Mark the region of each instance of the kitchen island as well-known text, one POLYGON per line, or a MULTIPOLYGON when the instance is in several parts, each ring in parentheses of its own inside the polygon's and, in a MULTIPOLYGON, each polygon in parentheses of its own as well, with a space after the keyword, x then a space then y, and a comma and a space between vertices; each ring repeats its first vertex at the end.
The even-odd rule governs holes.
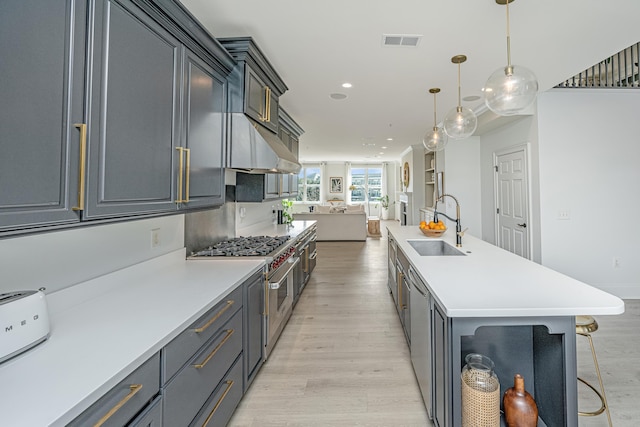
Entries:
MULTIPOLYGON (((431 355, 431 394, 425 403, 437 426, 461 426, 461 390, 460 375, 466 353, 479 353, 487 355, 495 362, 502 393, 513 384, 513 375, 520 372, 525 378, 526 389, 536 398, 540 417, 539 425, 577 426, 577 386, 575 338, 575 316, 580 314, 599 315, 614 315, 624 312, 624 303, 619 298, 557 272, 517 256, 471 236, 464 236, 460 256, 423 256, 409 243, 414 240, 443 240, 455 248, 455 232, 451 229, 440 239, 425 237, 416 226, 390 225, 388 229, 390 241, 395 242, 398 257, 406 257, 410 265, 409 269, 424 283, 430 299, 429 332, 431 355)), ((390 280, 390 287, 398 286, 398 295, 404 276, 403 272, 390 280)), ((408 306, 416 296, 412 293, 399 298, 401 306, 408 306)), ((420 327, 412 324, 411 332, 420 327)))

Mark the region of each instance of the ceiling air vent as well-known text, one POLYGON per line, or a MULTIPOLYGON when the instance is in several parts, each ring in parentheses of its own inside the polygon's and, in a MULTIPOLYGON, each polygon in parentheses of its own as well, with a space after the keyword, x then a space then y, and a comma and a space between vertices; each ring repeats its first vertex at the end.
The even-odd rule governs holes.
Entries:
POLYGON ((422 35, 400 34, 383 34, 382 42, 383 46, 396 47, 416 47, 419 45, 422 35))

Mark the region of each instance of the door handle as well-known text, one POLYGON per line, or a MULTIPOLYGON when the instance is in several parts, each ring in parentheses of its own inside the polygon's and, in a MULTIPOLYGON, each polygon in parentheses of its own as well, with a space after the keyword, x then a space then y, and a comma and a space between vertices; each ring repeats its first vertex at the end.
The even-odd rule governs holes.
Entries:
POLYGON ((526 223, 521 223, 523 224, 517 224, 517 226, 525 228, 527 227, 526 223))

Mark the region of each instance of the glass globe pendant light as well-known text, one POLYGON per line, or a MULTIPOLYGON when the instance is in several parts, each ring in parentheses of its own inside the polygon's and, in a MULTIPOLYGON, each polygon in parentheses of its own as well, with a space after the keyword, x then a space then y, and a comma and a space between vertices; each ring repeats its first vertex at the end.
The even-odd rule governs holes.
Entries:
POLYGON ((436 110, 436 94, 440 92, 440 88, 432 88, 428 91, 433 94, 434 98, 434 124, 433 129, 426 133, 423 139, 423 144, 427 150, 432 151, 441 151, 447 145, 448 139, 447 135, 441 128, 437 127, 436 110))
POLYGON ((477 125, 477 117, 471 109, 461 106, 460 72, 460 64, 466 61, 467 57, 464 55, 457 55, 451 58, 451 62, 458 65, 458 105, 447 114, 444 120, 444 130, 449 137, 455 139, 464 139, 470 136, 475 132, 477 125))
POLYGON ((508 116, 517 114, 532 104, 535 100, 538 89, 538 83, 535 74, 530 70, 524 67, 511 64, 510 39, 509 3, 510 3, 516 0, 495 0, 498 5, 506 5, 507 21, 507 66, 498 69, 490 76, 486 83, 484 88, 485 102, 488 108, 495 113, 502 116, 508 116))

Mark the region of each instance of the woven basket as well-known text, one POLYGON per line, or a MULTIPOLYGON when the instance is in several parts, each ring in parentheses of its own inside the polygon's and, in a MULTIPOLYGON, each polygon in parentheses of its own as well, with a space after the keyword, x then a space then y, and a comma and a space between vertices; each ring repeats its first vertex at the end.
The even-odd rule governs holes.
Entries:
POLYGON ((463 371, 461 376, 462 392, 462 427, 500 427, 500 393, 499 382, 495 377, 491 377, 487 372, 473 369, 463 371), (485 383, 485 388, 479 388, 475 385, 479 383, 485 383))
POLYGON ((425 229, 421 228, 419 229, 423 232, 422 233, 429 237, 439 237, 446 232, 446 229, 442 230, 430 229, 425 229))

